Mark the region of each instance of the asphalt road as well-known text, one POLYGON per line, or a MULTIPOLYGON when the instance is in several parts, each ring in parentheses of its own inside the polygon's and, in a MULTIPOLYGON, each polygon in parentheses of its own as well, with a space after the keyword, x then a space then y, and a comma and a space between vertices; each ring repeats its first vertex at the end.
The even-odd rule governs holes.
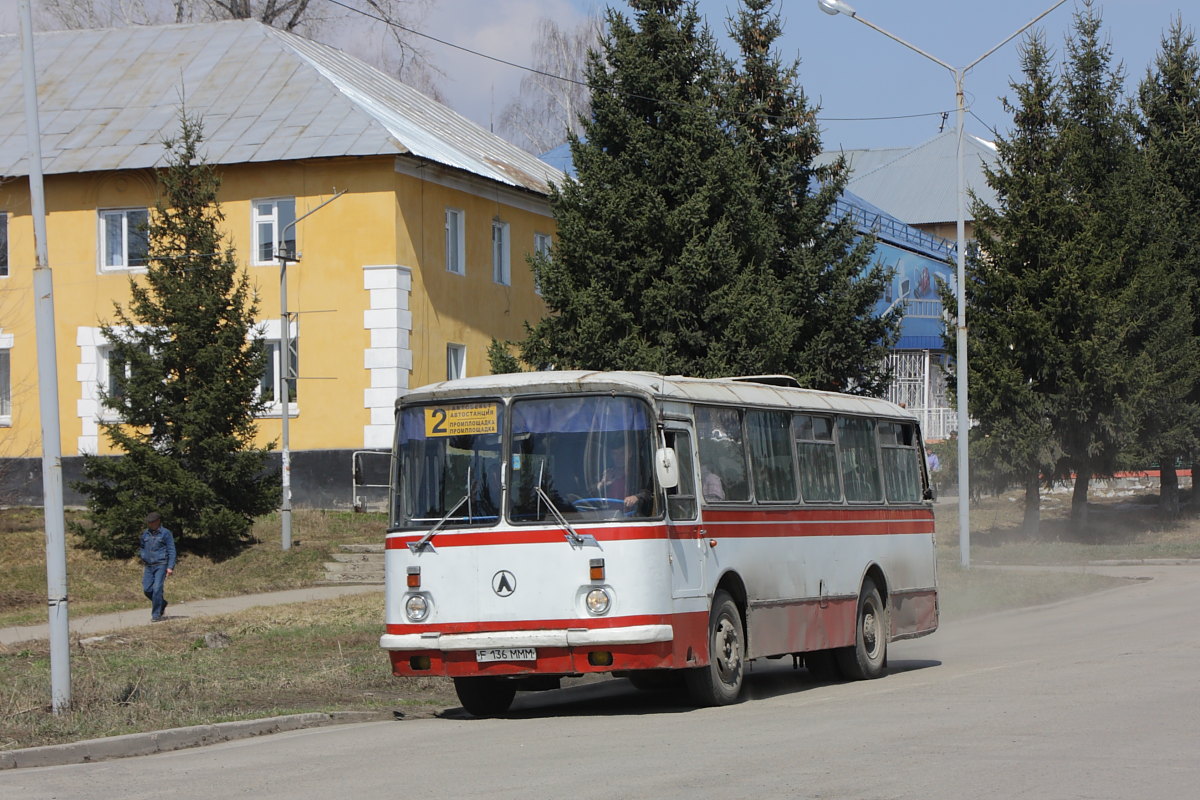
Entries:
POLYGON ((818 684, 783 660, 755 666, 747 701, 730 708, 692 710, 670 694, 640 693, 619 679, 520 696, 506 719, 475 720, 451 711, 445 718, 358 724, 308 730, 147 757, 0 773, 0 798, 138 798, 383 798, 700 798, 970 798, 1188 798, 1200 796, 1200 630, 1197 620, 1200 568, 1148 566, 1109 570, 1149 580, 1057 605, 947 624, 930 638, 893 644, 889 676, 864 683, 818 684))

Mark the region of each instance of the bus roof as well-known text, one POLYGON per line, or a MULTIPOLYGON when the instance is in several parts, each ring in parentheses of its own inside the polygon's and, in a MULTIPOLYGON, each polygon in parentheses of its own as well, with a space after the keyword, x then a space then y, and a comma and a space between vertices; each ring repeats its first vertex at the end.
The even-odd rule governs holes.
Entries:
POLYGON ((775 385, 735 378, 706 379, 677 376, 664 376, 647 372, 615 371, 539 371, 474 377, 433 383, 406 393, 397 400, 397 405, 436 402, 482 396, 505 396, 513 394, 546 394, 610 392, 630 392, 647 395, 661 400, 748 406, 777 406, 897 418, 915 418, 911 411, 890 402, 876 398, 775 385))

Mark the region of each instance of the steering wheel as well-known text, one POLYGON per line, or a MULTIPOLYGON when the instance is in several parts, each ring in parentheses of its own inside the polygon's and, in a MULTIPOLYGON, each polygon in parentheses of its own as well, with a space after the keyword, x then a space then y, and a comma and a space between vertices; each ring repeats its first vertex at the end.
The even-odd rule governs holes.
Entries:
POLYGON ((621 498, 601 497, 589 497, 587 498, 580 498, 572 500, 572 504, 577 511, 601 511, 616 510, 625 511, 625 500, 621 498))

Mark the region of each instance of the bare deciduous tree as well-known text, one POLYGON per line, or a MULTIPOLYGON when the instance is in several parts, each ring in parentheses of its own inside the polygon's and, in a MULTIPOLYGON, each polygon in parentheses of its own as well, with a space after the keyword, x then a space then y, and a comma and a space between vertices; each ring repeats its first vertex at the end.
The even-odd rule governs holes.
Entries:
POLYGON ((310 0, 38 0, 41 17, 51 26, 78 29, 215 21, 226 19, 255 19, 265 24, 334 46, 342 42, 354 42, 354 54, 439 100, 441 96, 436 84, 441 73, 431 62, 412 30, 423 21, 433 0, 339 0, 339 4, 315 3, 310 0))
POLYGON ((566 141, 568 130, 577 133, 581 130, 580 117, 590 115, 590 91, 586 82, 585 68, 588 50, 597 50, 603 30, 603 21, 597 17, 590 17, 572 29, 564 29, 551 19, 543 18, 538 22, 538 35, 533 46, 532 71, 523 78, 518 95, 501 112, 499 128, 502 135, 531 152, 541 154, 566 141))

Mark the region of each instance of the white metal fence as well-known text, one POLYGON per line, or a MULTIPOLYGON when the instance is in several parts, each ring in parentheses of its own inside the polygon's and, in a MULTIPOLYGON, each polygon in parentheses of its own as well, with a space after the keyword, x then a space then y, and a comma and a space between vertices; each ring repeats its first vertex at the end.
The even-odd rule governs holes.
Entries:
POLYGON ((893 351, 888 357, 888 363, 893 375, 893 382, 885 398, 905 407, 917 415, 926 441, 945 439, 957 428, 956 412, 949 404, 946 388, 944 355, 935 351, 921 350, 917 351, 893 351))

